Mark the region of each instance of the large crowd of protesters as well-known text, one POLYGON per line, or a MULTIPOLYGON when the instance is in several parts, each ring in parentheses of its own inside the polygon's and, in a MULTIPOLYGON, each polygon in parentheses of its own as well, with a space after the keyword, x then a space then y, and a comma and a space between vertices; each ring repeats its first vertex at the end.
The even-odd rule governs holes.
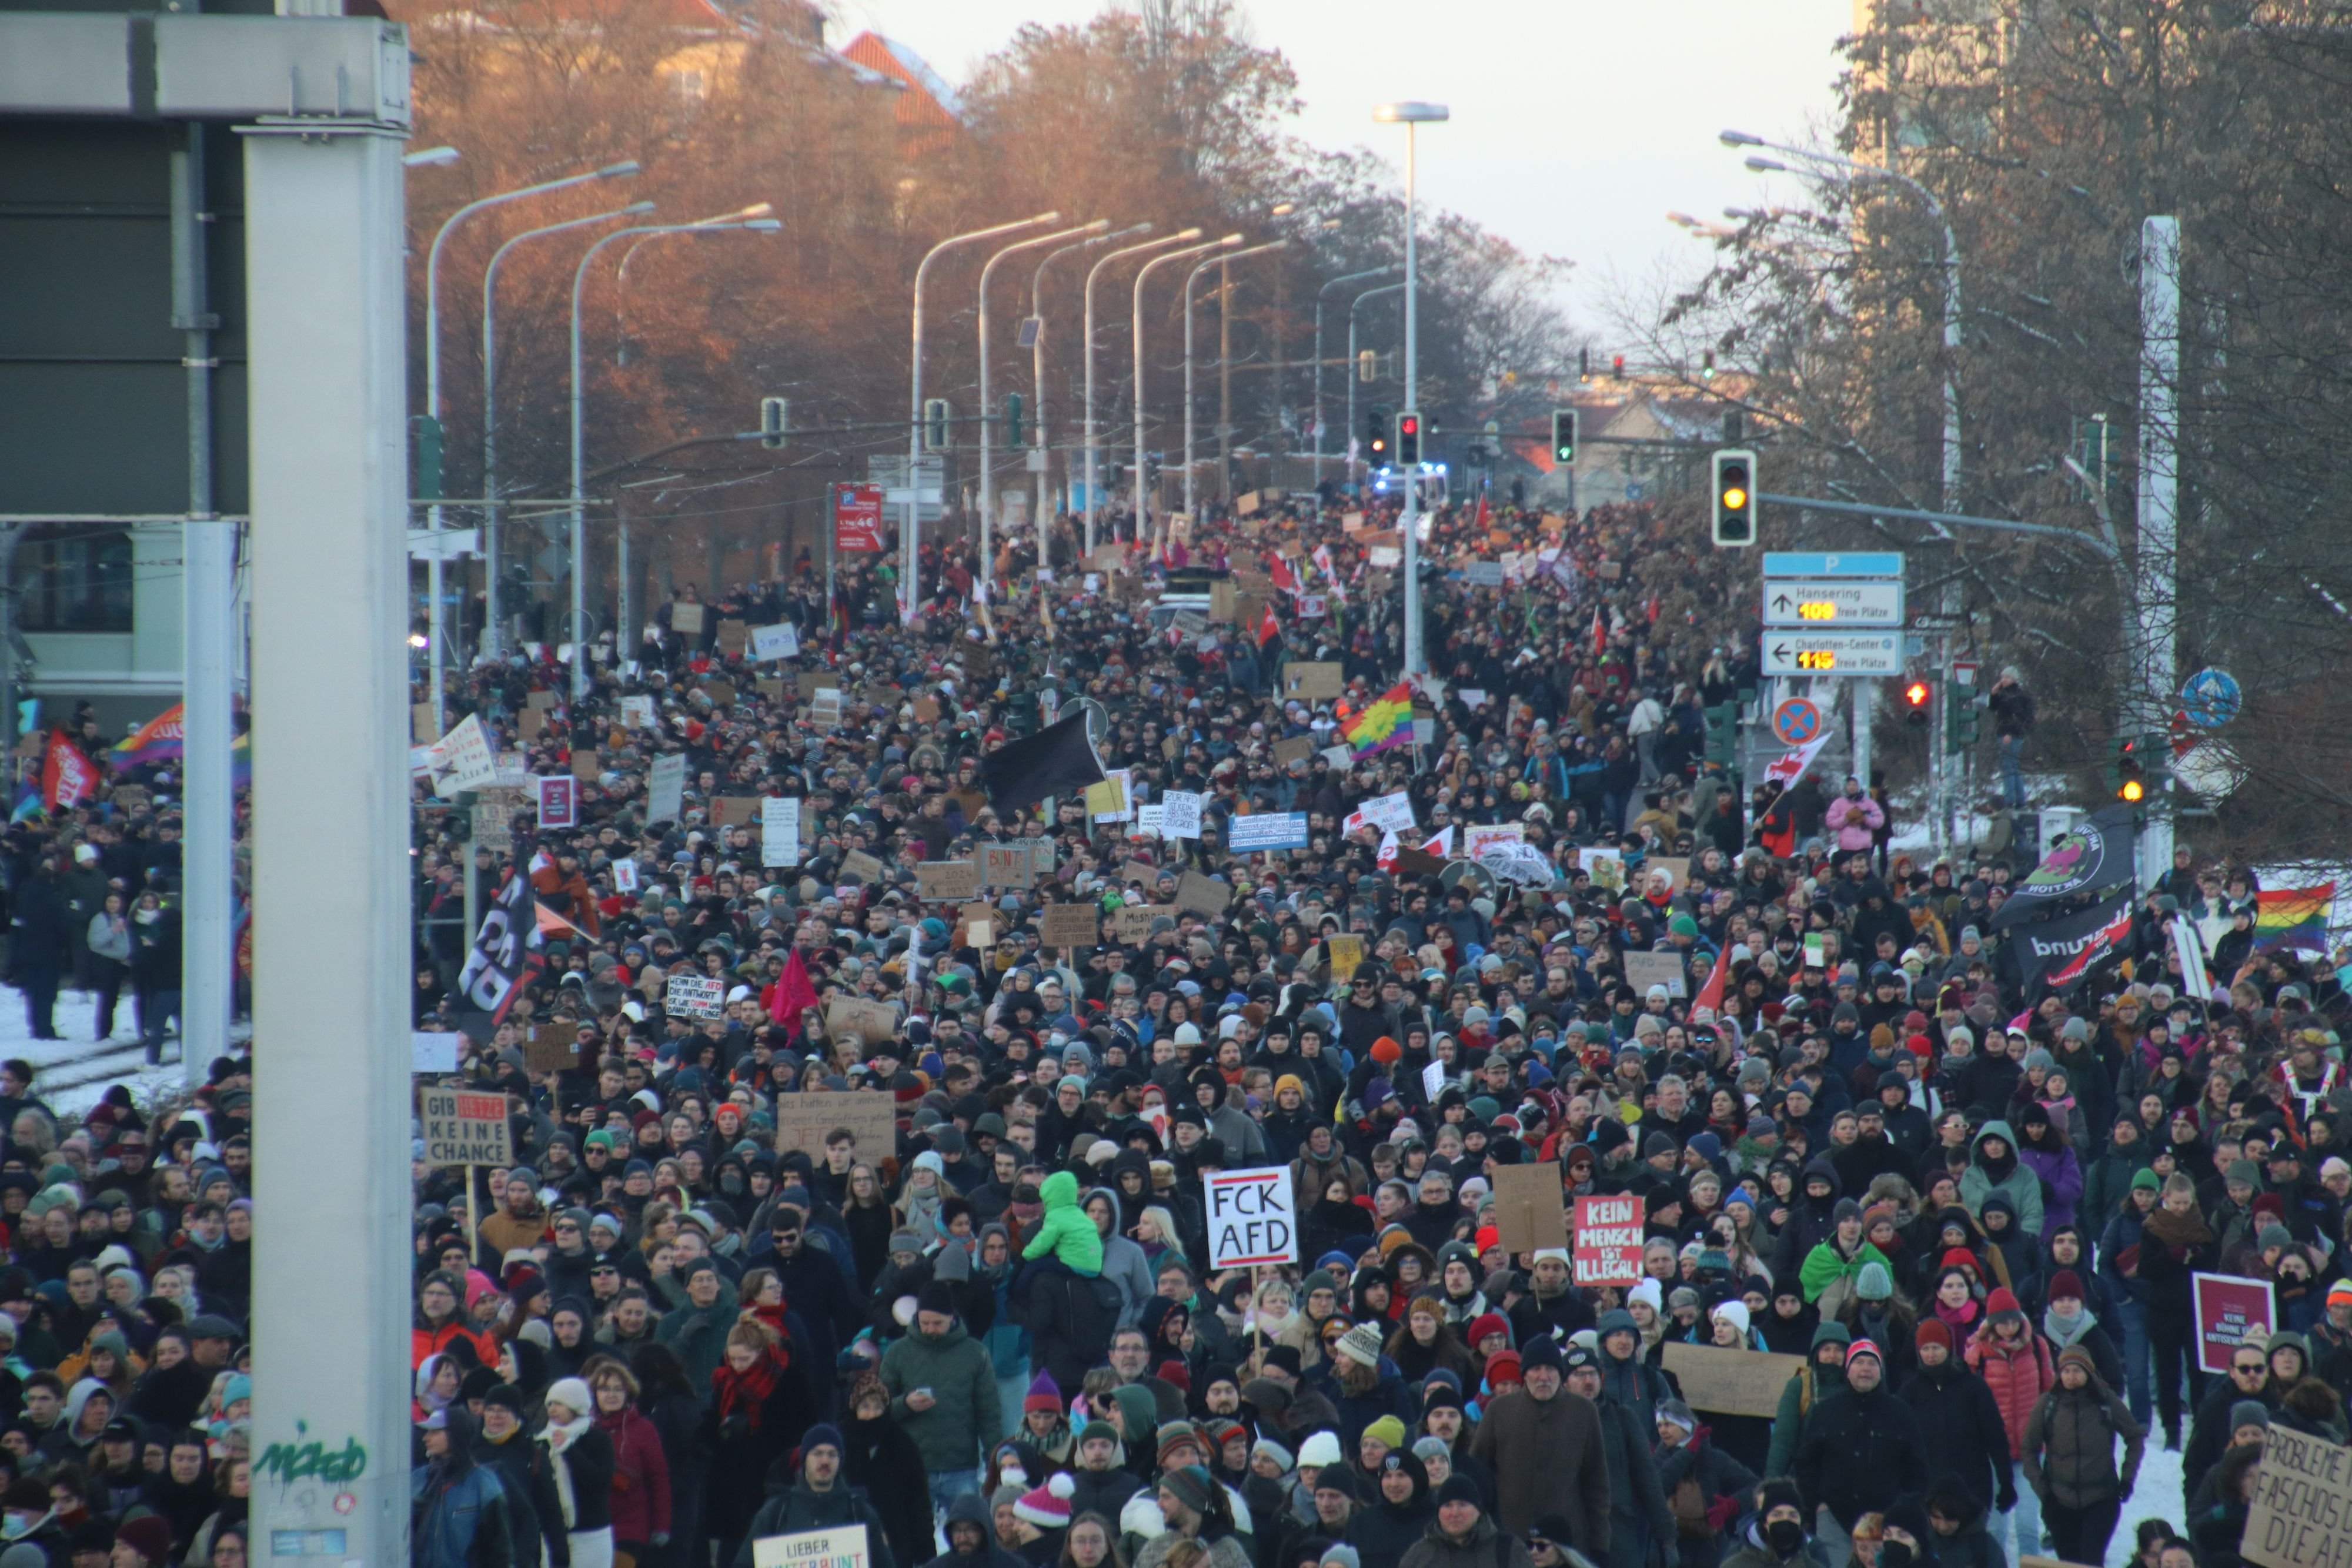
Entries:
MULTIPOLYGON (((1359 760, 1329 750, 1399 676, 1402 638, 1391 517, 1299 503, 1096 556, 1062 523, 1049 561, 926 541, 909 620, 886 552, 716 597, 682 592, 626 650, 601 646, 584 703, 543 648, 478 661, 451 693, 513 766, 582 779, 578 822, 476 841, 470 801, 419 800, 415 1027, 463 1033, 455 1082, 507 1095, 513 1166, 415 1169, 413 1559, 419 1568, 758 1568, 772 1537, 862 1525, 868 1568, 2003 1568, 2027 1553, 2100 1564, 2128 1507, 2143 1568, 2232 1568, 2267 1435, 2281 1426, 2342 1444, 2352 1364, 2340 962, 2245 940, 2252 879, 2189 857, 2140 883, 2130 936, 2070 989, 2025 992, 1994 918, 2030 864, 2007 847, 1930 862, 1897 849, 1880 781, 1815 777, 1745 794, 1712 756, 1709 712, 1753 697, 1754 643, 1722 559, 1653 508, 1442 510, 1428 530, 1423 730, 1359 760), (1496 1172, 1551 1166, 1563 1196, 1633 1195, 1644 1230, 1636 1280, 1578 1285, 1570 1246, 1505 1247, 1496 1172), (980 759, 1089 698, 1101 710, 1100 760, 1129 785, 1113 806, 993 804, 980 759), (1203 1177, 1276 1169, 1297 1215, 1294 1264, 1216 1269, 1203 1177), (548 934, 538 967, 493 1019, 457 983, 482 907, 526 878, 548 934), (2191 1274, 2270 1281, 2279 1312, 2216 1378, 2200 1369, 2191 1274), (1675 1345, 1796 1357, 1770 1416, 1685 1379, 1675 1345), (927 901, 917 870, 1023 838, 1047 843, 1034 883, 927 901), (1463 868, 1464 835, 1511 823, 1549 879, 1463 868), (1162 592, 1247 580, 1238 619, 1174 622, 1162 592), (797 797, 803 841, 783 857, 728 802, 797 797), (1174 790, 1203 797, 1200 838, 1141 837, 1140 811, 1174 790), (1304 849, 1232 851, 1237 820, 1304 812, 1304 849), (2173 922, 2212 927, 2215 984, 2184 982, 2173 922), (2182 1449, 2182 1496, 2135 1494, 2150 1443, 2182 1449), (754 663, 732 626, 794 625, 798 655, 754 663), (678 975, 721 981, 720 1017, 667 1008, 678 975), (1045 946, 1048 907, 1095 912, 1092 945, 1045 946), (1344 696, 1282 695, 1298 663, 1340 665, 1344 696), (1414 823, 1392 840, 1350 814, 1401 790, 1414 823), (677 814, 651 820, 650 768, 685 758, 677 814), (1629 956, 1668 956, 1680 985, 1628 980, 1629 956), (533 1043, 551 1025, 572 1040, 563 1066, 533 1043), (841 695, 823 727, 805 672, 841 695), (1508 557, 1499 588, 1467 568, 1508 557)), ((168 1110, 112 1093, 74 1126, 33 1099, 30 1068, 0 1063, 0 1208, 15 1261, 0 1270, 1 1568, 243 1568, 249 1066, 236 1059, 168 1110)), ((165 843, 171 809, 100 802, 13 833, 12 886, 68 877, 88 846, 132 899, 164 878, 130 846, 165 843)))

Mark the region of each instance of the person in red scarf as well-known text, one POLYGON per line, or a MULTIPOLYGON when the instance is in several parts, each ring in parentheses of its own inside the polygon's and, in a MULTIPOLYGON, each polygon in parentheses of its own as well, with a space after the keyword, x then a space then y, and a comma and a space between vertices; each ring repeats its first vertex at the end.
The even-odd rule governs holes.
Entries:
POLYGON ((720 1545, 719 1562, 731 1563, 761 1499, 770 1467, 789 1452, 818 1414, 806 1371, 793 1359, 787 1343, 760 1317, 748 1313, 729 1332, 722 1363, 712 1373, 712 1394, 703 1417, 702 1446, 714 1456, 708 1485, 709 1537, 720 1545))

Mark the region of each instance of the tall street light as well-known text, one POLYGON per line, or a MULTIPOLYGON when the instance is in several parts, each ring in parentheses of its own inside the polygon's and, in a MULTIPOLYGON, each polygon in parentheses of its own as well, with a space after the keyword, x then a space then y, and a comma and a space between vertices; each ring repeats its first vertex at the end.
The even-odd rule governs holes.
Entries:
MULTIPOLYGON (((1243 235, 1233 234, 1157 256, 1139 270, 1133 287, 1132 320, 1134 394, 1133 399, 1135 492, 1134 538, 1140 543, 1150 527, 1146 448, 1146 363, 1142 302, 1144 288, 1152 271, 1168 264, 1211 252, 1241 246, 1243 235)), ((1155 559, 1164 554, 1165 538, 1155 538, 1153 554, 1155 559)))
POLYGON ((583 381, 581 308, 588 269, 604 246, 629 237, 675 232, 702 235, 733 232, 777 233, 782 225, 772 217, 736 222, 654 225, 623 230, 602 236, 589 246, 576 267, 570 311, 571 587, 572 695, 575 700, 585 699, 588 688, 588 640, 584 633, 585 606, 584 497, 583 423, 584 394, 583 381))
POLYGON ((496 443, 495 385, 496 366, 495 299, 499 270, 511 250, 526 241, 615 219, 651 214, 656 204, 648 199, 609 212, 587 215, 522 232, 507 239, 493 254, 484 272, 482 329, 483 407, 482 429, 486 616, 485 643, 493 653, 503 651, 503 631, 499 612, 499 572, 502 558, 496 443))
MULTIPOLYGON (((1444 105, 1415 101, 1399 101, 1379 105, 1372 113, 1376 123, 1403 123, 1407 132, 1405 202, 1405 323, 1403 408, 1417 409, 1417 299, 1416 187, 1417 127, 1423 123, 1440 123, 1450 120, 1450 110, 1444 105)), ((1423 659, 1418 567, 1419 493, 1417 462, 1404 467, 1405 497, 1401 523, 1404 580, 1404 671, 1409 677, 1423 672, 1423 659)))
POLYGON ((1102 510, 1099 475, 1100 442, 1096 413, 1095 355, 1095 287, 1104 269, 1125 258, 1198 239, 1203 231, 1197 227, 1189 227, 1171 235, 1113 251, 1101 257, 1088 272, 1084 289, 1083 338, 1084 424, 1086 502, 1085 545, 1089 557, 1096 547, 1097 524, 1102 510))
MULTIPOLYGON (((437 279, 438 266, 446 241, 458 225, 476 214, 509 203, 605 179, 633 176, 641 171, 638 162, 630 158, 586 172, 496 193, 462 205, 440 225, 428 250, 426 287, 426 416, 432 421, 436 442, 442 415, 437 279)), ((442 653, 443 640, 438 540, 428 561, 428 664, 436 731, 441 722, 443 694, 442 653)), ((403 162, 412 166, 432 166, 456 161, 457 150, 439 146, 410 154, 403 162)), ((444 525, 444 511, 437 499, 429 513, 428 528, 437 534, 444 525)), ((494 575, 495 562, 486 575, 494 575)))
MULTIPOLYGON (((1315 443, 1313 459, 1313 480, 1318 486, 1323 477, 1324 439, 1323 382, 1324 353, 1323 326, 1325 301, 1332 289, 1352 283, 1389 276, 1401 269, 1395 263, 1335 277, 1323 285, 1318 291, 1315 311, 1315 360, 1312 382, 1312 415, 1315 425, 1315 443)), ((1353 434, 1353 396, 1350 381, 1349 432, 1353 434)), ((1353 346, 1350 342, 1350 368, 1342 373, 1352 375, 1353 346)))
MULTIPOLYGON (((1047 468, 1049 449, 1045 395, 1045 322, 1042 301, 1042 283, 1045 272, 1056 259, 1112 241, 1150 233, 1151 224, 1145 222, 1061 246, 1041 259, 1033 274, 1031 322, 1032 388, 1035 406, 1033 414, 1033 449, 1037 453, 1034 500, 1040 566, 1046 564, 1049 546, 1048 512, 1050 485, 1047 468)), ((1065 480, 1069 467, 1066 459, 1065 480)))
MULTIPOLYGON (((1183 461, 1185 510, 1196 522, 1195 418, 1193 327, 1194 318, 1192 286, 1201 275, 1213 266, 1220 268, 1221 290, 1230 286, 1226 276, 1230 264, 1256 255, 1280 251, 1287 246, 1287 240, 1277 240, 1240 250, 1223 250, 1197 265, 1187 274, 1182 293, 1184 332, 1184 440, 1183 461)), ((1221 411, 1228 401, 1221 393, 1221 411)))
POLYGON ((932 263, 952 247, 1060 221, 1059 211, 1050 211, 1037 215, 949 236, 934 245, 919 264, 913 286, 910 367, 910 405, 906 524, 902 533, 899 600, 901 622, 911 624, 915 614, 919 562, 919 473, 923 421, 922 358, 924 327, 923 285, 932 263))
POLYGON ((992 355, 988 287, 995 268, 1005 258, 1020 252, 1083 237, 1098 236, 1109 231, 1109 219, 1097 219, 1080 225, 1015 241, 998 249, 983 266, 977 291, 978 310, 981 493, 980 576, 982 583, 993 583, 992 536, 995 496, 992 459, 992 355))

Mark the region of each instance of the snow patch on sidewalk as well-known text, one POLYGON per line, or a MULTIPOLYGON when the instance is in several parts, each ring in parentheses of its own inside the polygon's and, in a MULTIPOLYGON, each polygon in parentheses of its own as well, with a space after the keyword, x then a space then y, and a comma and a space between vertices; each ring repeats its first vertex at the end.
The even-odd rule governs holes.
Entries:
POLYGON ((62 1118, 77 1119, 99 1102, 110 1085, 124 1083, 142 1108, 152 1104, 184 1083, 184 1073, 177 1061, 178 1040, 166 1039, 164 1065, 148 1067, 136 1033, 135 1009, 127 993, 117 1006, 111 1036, 104 1042, 94 1040, 97 1003, 94 995, 68 990, 60 993, 52 1018, 64 1040, 34 1040, 21 991, 0 985, 0 1057, 26 1059, 37 1069, 35 1092, 62 1118))

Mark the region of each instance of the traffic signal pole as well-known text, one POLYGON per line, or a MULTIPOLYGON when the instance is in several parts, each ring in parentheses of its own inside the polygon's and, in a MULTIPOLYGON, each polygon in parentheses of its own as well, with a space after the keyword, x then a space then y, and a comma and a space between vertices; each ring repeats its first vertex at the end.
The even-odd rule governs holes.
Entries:
MULTIPOLYGON (((2126 732, 2169 736, 2168 712, 2175 699, 2177 575, 2177 383, 2179 367, 2179 227, 2175 216, 2149 216, 2142 225, 2139 279, 2143 343, 2140 362, 2140 475, 2137 497, 2137 534, 2130 623, 2126 628, 2131 666, 2125 705, 2126 732)), ((2171 867, 2174 834, 2169 784, 2149 805, 2139 840, 2141 876, 2149 880, 2165 874, 2171 867)))

